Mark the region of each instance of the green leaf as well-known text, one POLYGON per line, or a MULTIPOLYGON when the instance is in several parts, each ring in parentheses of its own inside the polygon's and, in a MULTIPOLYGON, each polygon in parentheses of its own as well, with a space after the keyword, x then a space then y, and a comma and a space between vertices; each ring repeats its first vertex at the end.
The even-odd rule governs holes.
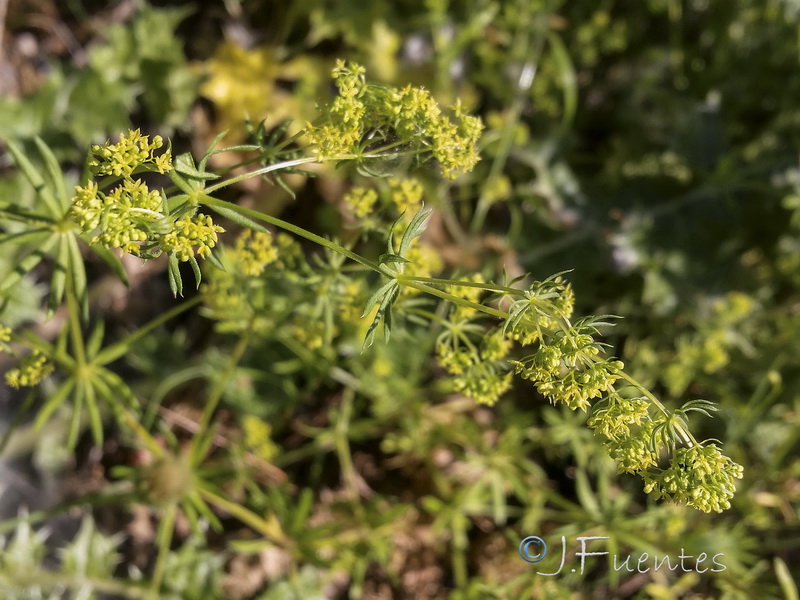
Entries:
POLYGON ((99 319, 96 323, 87 339, 86 350, 87 355, 90 359, 95 357, 102 348, 102 344, 104 340, 105 327, 103 319, 99 319))
POLYGON ((377 303, 379 299, 393 287, 398 285, 395 280, 390 280, 385 283, 375 292, 369 297, 365 304, 365 308, 360 318, 365 318, 377 303))
POLYGON ((55 234, 43 242, 41 246, 20 260, 15 268, 10 274, 5 277, 0 285, 0 294, 8 290, 43 260, 52 247, 58 241, 59 235, 55 234))
POLYGON ((66 380, 47 401, 38 412, 34 424, 34 430, 38 431, 47 422, 54 411, 64 402, 75 386, 75 380, 71 378, 66 380))
POLYGON ((89 419, 89 423, 94 443, 99 446, 103 444, 103 424, 101 415, 97 403, 97 399, 95 390, 92 386, 92 382, 87 382, 83 380, 79 382, 79 387, 82 384, 89 419))
POLYGON ((55 219, 60 219, 63 215, 63 211, 59 205, 51 190, 48 189, 45 181, 38 171, 26 156, 22 148, 14 141, 10 139, 6 141, 6 146, 14 161, 17 166, 33 187, 37 195, 43 202, 45 206, 55 219))
POLYGON ((4 244, 12 241, 16 247, 30 242, 34 242, 52 233, 52 230, 48 228, 38 228, 10 234, 0 234, 0 244, 4 244))
POLYGON ((63 300, 66 287, 67 277, 69 269, 69 256, 68 243, 65 236, 61 235, 59 239, 55 254, 55 262, 52 276, 50 284, 50 292, 48 300, 48 306, 47 319, 51 318, 63 300))
POLYGON ((573 63, 566 47, 558 34, 551 30, 548 34, 548 41, 552 50, 552 55, 561 80, 563 91, 563 115, 559 130, 562 136, 569 132, 575 116, 578 104, 578 93, 577 78, 573 63))
POLYGON ((190 153, 183 153, 175 158, 173 164, 174 170, 183 175, 187 176, 190 180, 195 182, 195 189, 203 189, 204 185, 203 181, 218 179, 219 175, 198 169, 195 165, 193 157, 190 153))
POLYGON ((44 160, 45 172, 47 179, 47 187, 52 190, 56 198, 60 203, 64 211, 68 210, 70 205, 70 196, 68 193, 61 166, 50 148, 39 136, 35 136, 34 141, 41 155, 44 160))
MULTIPOLYGON (((219 133, 212 141, 208 149, 201 159, 198 165, 200 172, 205 172, 206 163, 210 157, 217 153, 226 151, 231 149, 225 149, 215 150, 216 145, 228 134, 228 130, 219 133)), ((250 150, 258 150, 258 146, 254 146, 250 150)))
POLYGON ((183 295, 183 288, 178 259, 174 254, 170 254, 168 260, 168 272, 170 288, 174 296, 183 295))
POLYGON ((38 213, 32 213, 16 206, 9 206, 0 210, 0 216, 7 218, 7 219, 19 222, 31 224, 43 224, 52 225, 58 221, 50 216, 38 213))
MULTIPOLYGON (((383 296, 380 306, 366 334, 364 342, 362 346, 362 352, 372 345, 377 328, 383 318, 384 325, 384 332, 387 342, 390 336, 392 325, 392 320, 391 309, 394 303, 399 296, 400 287, 395 280, 389 282, 390 288, 385 285, 380 289, 388 288, 388 290, 383 296)), ((373 300, 377 293, 368 300, 369 312, 375 304, 373 300)))
POLYGON ((404 256, 414 238, 418 237, 425 230, 426 224, 426 220, 431 213, 431 210, 425 211, 423 204, 414 216, 405 231, 401 241, 398 253, 400 256, 404 256))
POLYGON ((76 447, 82 424, 82 412, 84 400, 84 388, 78 384, 75 390, 70 422, 66 444, 67 449, 74 450, 76 447))
POLYGON ((402 256, 395 254, 386 253, 379 256, 379 264, 394 263, 401 263, 405 264, 410 262, 402 256))
POLYGON ((195 277, 196 283, 196 289, 199 289, 201 282, 202 276, 200 268, 196 259, 193 255, 189 261, 195 277))
POLYGON ((72 279, 72 291, 77 297, 83 322, 87 322, 89 317, 88 294, 88 287, 84 261, 75 235, 67 235, 67 245, 69 256, 69 268, 72 279))
POLYGON ((224 272, 227 271, 224 265, 219 258, 216 253, 217 252, 212 252, 207 258, 210 264, 216 268, 224 272))

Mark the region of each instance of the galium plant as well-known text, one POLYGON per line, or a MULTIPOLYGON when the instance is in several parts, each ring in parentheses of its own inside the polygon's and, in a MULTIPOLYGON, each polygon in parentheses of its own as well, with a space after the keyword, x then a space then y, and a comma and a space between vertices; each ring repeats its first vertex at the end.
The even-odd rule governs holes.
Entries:
POLYGON ((553 404, 591 413, 587 425, 603 439, 620 472, 640 474, 647 492, 709 512, 727 509, 743 469, 721 453, 715 441, 698 441, 690 431, 687 414, 715 410, 710 401, 692 400, 673 412, 630 375, 599 338, 601 328, 611 325, 609 316, 574 317, 575 294, 562 273, 537 282, 525 277, 489 283, 477 273, 453 279, 433 277, 442 269, 419 242, 431 212, 423 206, 424 187, 414 179, 391 179, 382 191, 389 201, 382 204, 373 188, 352 189, 344 201, 364 227, 365 239, 383 237, 384 253, 368 255, 271 215, 216 197, 226 188, 249 177, 272 177, 309 163, 353 164, 363 176, 376 175, 386 161, 433 162, 445 177, 454 178, 476 165, 482 124, 458 103, 447 114, 426 90, 409 86, 401 89, 368 83, 362 66, 339 62, 332 73, 339 95, 302 133, 286 138, 257 130, 254 143, 223 149, 210 148, 197 164, 189 153, 173 157, 170 143, 135 130, 91 149, 87 176, 69 197, 54 159, 43 142, 36 142, 48 168, 43 180, 16 144, 10 146, 14 159, 37 190, 39 204, 33 209, 6 205, 0 214, 29 228, 5 236, 4 242, 36 241, 41 248, 20 261, 17 280, 49 253, 55 251, 50 306, 53 312, 66 295, 69 322, 54 344, 27 332, 0 331, 4 351, 17 352, 20 345, 32 352, 5 376, 10 386, 36 386, 49 376, 62 381, 36 419, 40 427, 60 404, 71 400, 75 407, 69 443, 74 447, 81 425, 80 412, 85 405, 95 442, 102 440, 104 411, 111 411, 120 426, 153 454, 153 463, 138 475, 128 470, 123 476, 137 480, 135 495, 164 512, 157 538, 161 549, 152 586, 155 594, 161 585, 173 526, 180 509, 198 529, 200 519, 220 526, 213 509, 228 511, 277 544, 290 545, 279 524, 226 499, 205 463, 212 451, 213 417, 237 365, 255 335, 275 329, 292 317, 292 302, 280 305, 270 290, 280 280, 295 293, 317 296, 309 315, 303 315, 304 350, 322 348, 358 331, 363 337, 362 352, 370 352, 381 325, 387 342, 397 321, 439 331, 432 349, 453 390, 484 405, 495 405, 511 388, 517 375, 553 404), (240 341, 208 395, 199 425, 186 450, 175 439, 167 451, 138 420, 142 409, 131 389, 108 367, 149 330, 200 303, 221 331, 237 333, 240 341), (85 340, 82 327, 87 320, 86 277, 78 241, 84 242, 124 276, 115 252, 127 253, 148 261, 166 255, 170 285, 175 296, 183 294, 181 263, 189 263, 199 288, 204 272, 208 282, 197 295, 120 341, 105 347, 101 324, 85 340), (252 154, 241 166, 259 163, 258 168, 224 179, 208 167, 211 157, 228 149, 252 154), (243 229, 233 242, 221 246, 218 216, 243 229), (323 256, 307 258, 296 236, 323 248, 323 256), (206 259, 211 268, 202 269, 198 259, 206 259), (166 187, 154 187, 160 177, 166 187))

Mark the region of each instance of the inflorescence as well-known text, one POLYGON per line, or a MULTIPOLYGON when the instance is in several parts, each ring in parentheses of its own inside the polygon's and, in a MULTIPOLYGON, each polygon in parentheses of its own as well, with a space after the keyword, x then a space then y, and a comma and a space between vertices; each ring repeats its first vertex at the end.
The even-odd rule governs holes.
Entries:
POLYGON ((91 181, 75 188, 70 215, 84 233, 95 234, 91 241, 109 248, 119 248, 130 254, 152 257, 162 252, 173 254, 182 262, 190 261, 196 254, 205 259, 216 244, 222 228, 214 224, 210 216, 197 213, 179 217, 167 213, 165 194, 161 191, 150 190, 143 180, 132 178, 135 173, 151 171, 165 174, 172 170, 172 157, 169 149, 157 155, 156 151, 163 146, 163 139, 157 135, 151 140, 136 130, 119 136, 119 142, 92 146, 92 156, 88 162, 91 171, 94 175, 121 179, 120 183, 109 192, 102 192, 98 183, 91 181))
MULTIPOLYGON (((499 305, 508 308, 503 325, 488 331, 479 323, 480 313, 460 300, 475 304, 480 302, 484 289, 471 286, 451 286, 449 293, 456 299, 436 346, 437 362, 452 376, 455 390, 484 404, 492 404, 511 387, 511 369, 522 378, 533 382, 538 392, 555 405, 562 404, 573 410, 592 411, 587 425, 606 439, 605 446, 621 472, 640 474, 645 481, 645 490, 707 512, 728 509, 735 490, 734 479, 742 477, 742 467, 721 453, 714 443, 698 443, 688 431, 684 415, 691 410, 702 412, 712 409, 706 401, 693 401, 671 414, 648 392, 624 374, 622 361, 604 356, 606 345, 594 339, 600 326, 612 324, 602 317, 588 317, 572 321, 574 295, 571 287, 559 274, 546 280, 532 283, 527 290, 504 289, 499 305), (524 348, 533 347, 526 355, 512 360, 508 358, 514 340, 524 348), (667 460, 665 468, 659 468, 660 460, 667 460), (630 389, 643 395, 631 397, 630 389)), ((474 276, 467 283, 479 285, 484 280, 474 276)), ((497 288, 487 283, 486 289, 497 288)))
POLYGON ((339 94, 325 110, 320 120, 308 124, 306 133, 320 159, 353 158, 368 156, 414 155, 421 159, 432 157, 438 162, 445 176, 452 178, 469 171, 480 160, 475 147, 483 127, 479 118, 467 114, 459 102, 450 110, 452 118, 444 113, 429 91, 417 87, 407 86, 401 89, 366 82, 365 69, 360 65, 338 61, 332 74, 339 94))

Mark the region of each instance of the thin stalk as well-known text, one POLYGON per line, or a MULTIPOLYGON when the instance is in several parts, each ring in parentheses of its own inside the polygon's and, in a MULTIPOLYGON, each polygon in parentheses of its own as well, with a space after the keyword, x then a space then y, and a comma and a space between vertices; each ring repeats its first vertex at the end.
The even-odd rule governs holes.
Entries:
MULTIPOLYGON (((623 371, 617 372, 621 378, 637 389, 653 404, 666 416, 669 418, 671 414, 655 395, 654 395, 630 375, 623 371)), ((681 436, 686 444, 691 447, 699 444, 692 434, 684 429, 679 423, 675 428, 681 436)))
POLYGON ((343 478, 353 500, 357 503, 359 495, 358 488, 356 482, 356 471, 353 463, 348 440, 349 425, 352 414, 354 392, 352 388, 347 388, 344 391, 335 428, 335 443, 337 455, 341 464, 343 478))
POLYGON ((439 285, 448 285, 458 287, 474 287, 484 289, 490 291, 498 291, 519 296, 524 296, 524 290, 482 282, 473 282, 453 280, 409 275, 404 275, 407 279, 423 283, 427 283, 439 285))
POLYGON ((329 157, 306 157, 282 162, 266 166, 231 178, 208 187, 203 190, 205 194, 211 194, 218 190, 239 182, 275 171, 305 164, 329 162, 334 161, 371 159, 376 158, 394 158, 411 155, 418 154, 418 152, 395 153, 388 156, 380 153, 390 150, 402 143, 396 142, 376 149, 367 154, 351 154, 329 157))
POLYGON ((278 545, 284 547, 288 546, 289 542, 282 531, 278 522, 273 518, 268 520, 254 513, 245 507, 222 497, 202 486, 198 486, 198 492, 206 501, 220 509, 229 513, 253 529, 259 532, 269 540, 278 545))
POLYGON ((224 371, 221 376, 216 382, 209 395, 207 400, 197 428, 198 435, 193 438, 190 453, 192 465, 197 465, 203 458, 199 456, 195 456, 200 445, 196 443, 207 430, 214 413, 220 401, 225 388, 232 376, 249 343, 253 328, 252 327, 252 319, 239 340, 232 353, 224 371))
POLYGON ((471 308, 499 318, 504 319, 508 317, 508 313, 474 302, 469 301, 432 287, 415 281, 404 274, 397 274, 396 278, 399 283, 406 286, 449 301, 462 306, 471 308))
POLYGON ((123 355, 132 344, 158 326, 193 307, 201 302, 202 297, 198 295, 163 313, 145 325, 121 340, 103 349, 95 358, 94 363, 98 365, 104 365, 109 363, 123 355))
POLYGON ((376 271, 382 272, 379 264, 369 260, 347 249, 342 246, 281 219, 247 208, 238 205, 213 198, 209 197, 201 199, 201 203, 213 209, 216 206, 232 210, 250 218, 260 220, 300 236, 343 255, 360 264, 376 271))
POLYGON ((483 186, 470 227, 470 234, 475 235, 481 229, 491 204, 488 197, 487 191, 492 183, 500 176, 507 162, 513 143, 516 128, 519 122, 530 89, 536 75, 546 39, 546 22, 545 17, 540 22, 545 24, 536 28, 533 52, 529 52, 531 45, 529 25, 528 20, 523 21, 517 29, 514 51, 515 58, 532 56, 523 65, 517 82, 515 95, 510 111, 510 115, 502 132, 499 147, 490 168, 489 174, 487 178, 487 185, 483 186))
POLYGON ((159 592, 166 568, 166 562, 173 534, 173 530, 177 515, 178 507, 176 503, 172 502, 166 508, 159 526, 156 541, 158 548, 158 555, 150 588, 149 600, 157 600, 159 592))
POLYGON ((77 300, 75 296, 75 291, 74 279, 70 268, 67 275, 67 288, 66 292, 70 329, 70 337, 76 364, 76 370, 86 365, 86 356, 84 342, 81 327, 79 309, 77 305, 77 300))
POLYGON ((311 163, 320 162, 320 159, 316 157, 305 157, 266 166, 231 178, 224 181, 205 188, 204 193, 211 194, 218 190, 247 179, 278 170, 311 163))

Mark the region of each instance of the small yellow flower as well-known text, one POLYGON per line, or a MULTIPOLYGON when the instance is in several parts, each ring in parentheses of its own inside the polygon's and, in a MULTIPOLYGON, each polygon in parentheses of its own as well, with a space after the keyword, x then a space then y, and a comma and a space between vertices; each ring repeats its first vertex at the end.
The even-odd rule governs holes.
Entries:
POLYGON ((32 354, 23 359, 18 367, 7 372, 5 378, 8 385, 17 389, 21 387, 32 387, 37 385, 45 378, 53 372, 54 366, 48 361, 47 357, 38 351, 34 351, 32 354))

